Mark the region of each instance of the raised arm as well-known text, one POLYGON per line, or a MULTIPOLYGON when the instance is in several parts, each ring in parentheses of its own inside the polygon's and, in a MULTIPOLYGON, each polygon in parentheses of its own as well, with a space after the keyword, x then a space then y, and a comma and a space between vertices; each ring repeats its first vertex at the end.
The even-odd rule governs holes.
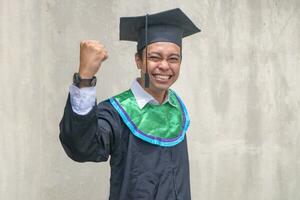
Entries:
MULTIPOLYGON (((70 93, 65 108, 63 117, 60 123, 60 140, 68 156, 74 160, 80 162, 91 161, 98 162, 107 160, 109 156, 117 145, 119 136, 120 123, 119 118, 108 102, 103 102, 96 106, 95 88, 89 87, 83 89, 79 83, 78 87, 73 85, 70 88, 70 93)), ((85 40, 80 43, 80 59, 79 74, 82 79, 91 79, 96 74, 100 67, 102 62, 108 58, 107 53, 103 45, 97 41, 91 40, 85 40)))

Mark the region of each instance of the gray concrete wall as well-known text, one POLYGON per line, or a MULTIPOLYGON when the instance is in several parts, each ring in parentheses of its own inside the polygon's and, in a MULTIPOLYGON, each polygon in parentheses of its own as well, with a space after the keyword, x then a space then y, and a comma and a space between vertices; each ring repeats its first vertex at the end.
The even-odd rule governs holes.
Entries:
POLYGON ((60 1, 56 0, 23 0, 0 0, 0 158, 0 200, 52 200, 107 199, 109 188, 109 163, 76 163, 67 158, 58 140, 58 124, 62 116, 64 106, 72 76, 78 67, 79 42, 83 39, 97 39, 106 45, 110 55, 109 61, 105 62, 98 76, 99 82, 97 89, 99 101, 128 88, 133 78, 138 75, 133 59, 135 44, 118 41, 118 29, 119 17, 151 13, 171 8, 180 7, 203 29, 203 33, 184 39, 184 59, 180 78, 174 87, 186 102, 192 119, 190 130, 188 134, 190 159, 192 192, 193 200, 295 200, 300 199, 300 56, 300 0, 215 0, 211 1, 187 0, 148 1, 134 0, 129 1, 113 0, 89 0, 85 1, 73 0, 60 1))

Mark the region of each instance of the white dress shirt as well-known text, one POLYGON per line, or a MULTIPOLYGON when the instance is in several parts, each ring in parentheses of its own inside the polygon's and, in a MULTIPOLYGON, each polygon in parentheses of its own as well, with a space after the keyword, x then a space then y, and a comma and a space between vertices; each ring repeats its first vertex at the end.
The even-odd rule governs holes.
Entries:
MULTIPOLYGON (((84 115, 90 112, 90 111, 93 107, 95 105, 96 99, 96 89, 95 87, 91 87, 79 88, 75 86, 72 84, 69 88, 71 105, 74 112, 80 115, 84 115)), ((133 94, 140 109, 142 109, 147 103, 155 105, 159 105, 159 102, 152 96, 143 89, 143 88, 135 78, 131 86, 131 90, 133 94)), ((169 99, 168 93, 166 98, 164 102, 162 103, 164 104, 168 102, 172 105, 173 105, 169 99)))

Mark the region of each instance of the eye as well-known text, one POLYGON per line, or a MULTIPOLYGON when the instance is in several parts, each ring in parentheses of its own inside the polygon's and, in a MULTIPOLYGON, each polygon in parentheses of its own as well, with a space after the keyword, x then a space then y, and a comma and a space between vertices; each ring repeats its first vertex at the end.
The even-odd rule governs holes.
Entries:
POLYGON ((177 57, 171 57, 167 60, 171 63, 179 63, 180 59, 177 57))
POLYGON ((148 60, 155 62, 157 62, 161 60, 162 58, 158 56, 154 55, 150 55, 149 57, 148 55, 148 60))

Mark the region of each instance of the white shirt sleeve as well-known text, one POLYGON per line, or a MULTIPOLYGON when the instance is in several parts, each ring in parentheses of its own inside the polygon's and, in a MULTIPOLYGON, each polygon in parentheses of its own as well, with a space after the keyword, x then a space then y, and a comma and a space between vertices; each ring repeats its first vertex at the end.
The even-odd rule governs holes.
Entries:
POLYGON ((72 84, 69 88, 70 96, 70 100, 72 108, 72 110, 76 113, 80 115, 85 115, 90 112, 95 104, 96 100, 96 88, 94 87, 89 87, 79 88, 72 84))

